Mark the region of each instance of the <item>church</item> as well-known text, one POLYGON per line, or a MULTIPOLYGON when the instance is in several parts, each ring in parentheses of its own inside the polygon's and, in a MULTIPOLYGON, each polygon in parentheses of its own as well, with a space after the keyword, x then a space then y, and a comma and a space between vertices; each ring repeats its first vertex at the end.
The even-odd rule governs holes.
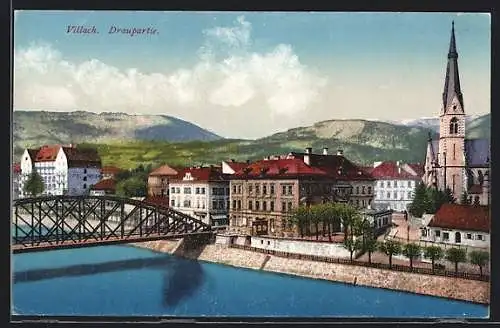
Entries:
POLYGON ((483 205, 489 205, 490 199, 489 181, 490 159, 490 139, 466 139, 466 114, 460 84, 458 65, 458 56, 455 36, 454 23, 452 23, 451 39, 449 47, 447 67, 442 100, 442 105, 439 117, 440 125, 438 138, 434 140, 429 136, 426 155, 423 180, 425 184, 442 190, 449 188, 459 203, 463 193, 467 193, 469 201, 483 205))

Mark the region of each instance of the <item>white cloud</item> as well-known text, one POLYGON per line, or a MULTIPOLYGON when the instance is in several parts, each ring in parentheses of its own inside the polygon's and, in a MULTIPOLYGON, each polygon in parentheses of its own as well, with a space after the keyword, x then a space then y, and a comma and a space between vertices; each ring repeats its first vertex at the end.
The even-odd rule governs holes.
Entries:
POLYGON ((298 116, 307 116, 307 112, 314 106, 327 81, 324 77, 302 64, 290 45, 279 44, 271 51, 266 53, 252 52, 251 23, 240 16, 232 27, 217 27, 203 31, 205 41, 198 53, 199 61, 193 67, 180 69, 169 74, 145 74, 136 69, 123 70, 95 59, 79 63, 71 62, 49 44, 32 44, 26 48, 15 50, 14 109, 39 109, 63 111, 71 110, 112 111, 147 114, 163 114, 176 116, 189 120, 223 135, 249 137, 261 136, 276 130, 276 121, 288 120, 298 116))

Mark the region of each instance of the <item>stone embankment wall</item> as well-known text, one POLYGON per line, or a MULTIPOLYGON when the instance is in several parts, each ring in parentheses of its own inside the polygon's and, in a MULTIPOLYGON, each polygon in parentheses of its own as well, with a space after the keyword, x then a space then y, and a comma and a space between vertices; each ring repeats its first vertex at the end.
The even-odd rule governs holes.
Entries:
MULTIPOLYGON (((428 295, 475 302, 489 305, 490 283, 486 282, 448 277, 424 275, 365 267, 359 267, 350 265, 283 258, 272 256, 266 260, 266 254, 232 248, 222 244, 208 244, 197 250, 188 250, 178 255, 198 260, 217 263, 239 267, 296 275, 305 277, 349 283, 353 283, 356 278, 356 285, 384 288, 428 295)), ((134 244, 137 246, 147 248, 156 251, 173 254, 179 241, 169 241, 156 241, 134 244)))
POLYGON ((340 258, 349 258, 350 254, 342 244, 336 243, 325 243, 310 241, 304 241, 281 239, 275 238, 255 237, 251 236, 251 247, 297 254, 302 254, 320 256, 324 256, 340 258))

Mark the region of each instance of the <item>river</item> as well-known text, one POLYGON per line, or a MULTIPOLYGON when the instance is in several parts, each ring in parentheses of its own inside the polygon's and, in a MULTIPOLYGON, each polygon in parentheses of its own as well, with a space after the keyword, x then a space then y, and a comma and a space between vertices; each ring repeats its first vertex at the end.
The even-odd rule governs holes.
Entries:
POLYGON ((87 248, 59 250, 35 253, 26 253, 13 255, 14 282, 13 287, 13 312, 24 315, 86 315, 127 316, 140 315, 219 316, 354 317, 364 316, 383 317, 484 317, 488 316, 488 306, 440 298, 298 277, 231 267, 185 259, 129 246, 103 246, 87 248))

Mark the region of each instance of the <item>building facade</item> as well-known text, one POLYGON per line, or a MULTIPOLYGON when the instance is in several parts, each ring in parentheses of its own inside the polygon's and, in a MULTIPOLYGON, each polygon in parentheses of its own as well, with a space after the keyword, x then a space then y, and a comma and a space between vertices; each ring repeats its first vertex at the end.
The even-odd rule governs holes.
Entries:
POLYGON ((465 193, 470 195, 476 201, 488 205, 490 197, 489 185, 484 187, 484 177, 489 175, 490 165, 490 139, 465 139, 466 131, 466 114, 460 84, 458 65, 458 55, 456 44, 454 26, 452 26, 451 38, 448 55, 448 61, 441 109, 439 117, 440 121, 439 138, 435 141, 429 136, 423 180, 427 185, 442 189, 449 188, 457 200, 465 193))
POLYGON ((186 168, 179 170, 177 175, 170 179, 169 185, 170 189, 170 207, 200 220, 213 226, 228 226, 229 192, 229 181, 222 171, 221 167, 210 166, 212 167, 200 167, 186 168))
POLYGON ((92 196, 114 195, 116 191, 116 180, 113 178, 106 178, 101 180, 97 183, 91 187, 90 194, 92 196))
MULTIPOLYGON (((313 154, 311 148, 307 148, 304 153, 297 153, 293 152, 282 156, 272 156, 250 164, 230 177, 230 191, 231 195, 230 222, 231 229, 240 233, 250 235, 276 235, 281 234, 291 229, 289 218, 292 211, 301 205, 309 205, 327 202, 348 202, 353 205, 361 207, 363 203, 369 207, 373 199, 373 178, 343 156, 341 150, 335 155, 328 155, 326 147, 321 154, 313 154)), ((340 231, 341 227, 337 225, 336 230, 340 231)))
POLYGON ((415 188, 422 181, 423 169, 423 165, 418 164, 409 164, 398 161, 388 161, 384 162, 375 162, 373 167, 366 169, 375 180, 373 207, 379 209, 390 209, 401 212, 407 210, 413 199, 415 188))
POLYGON ((424 241, 448 244, 454 246, 467 246, 471 247, 489 249, 490 245, 490 214, 489 207, 484 205, 474 206, 454 204, 444 204, 431 219, 428 224, 421 229, 421 240, 424 241))
POLYGON ((20 163, 21 167, 21 171, 19 187, 20 190, 19 197, 29 197, 24 192, 24 186, 30 175, 35 170, 41 176, 44 182, 44 195, 81 195, 88 194, 92 185, 96 184, 101 178, 101 160, 96 150, 85 148, 80 149, 73 145, 65 146, 55 145, 57 146, 44 146, 38 149, 26 149, 23 154, 20 163))
POLYGON ((152 171, 148 176, 148 197, 164 197, 168 198, 169 194, 169 180, 176 177, 178 173, 177 170, 167 165, 163 165, 152 171))

